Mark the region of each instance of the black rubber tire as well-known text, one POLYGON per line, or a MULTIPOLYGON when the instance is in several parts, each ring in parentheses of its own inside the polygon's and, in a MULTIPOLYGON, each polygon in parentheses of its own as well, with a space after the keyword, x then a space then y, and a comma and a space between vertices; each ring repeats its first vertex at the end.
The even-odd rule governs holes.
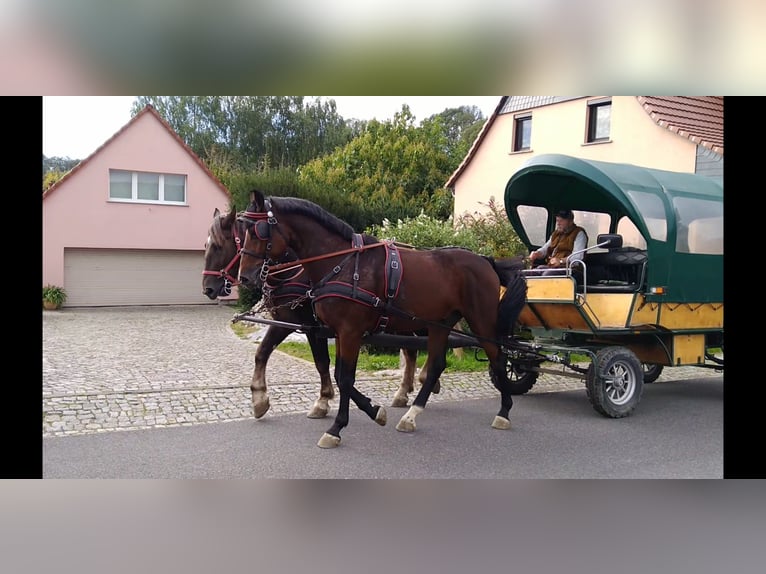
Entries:
POLYGON ((586 380, 586 394, 594 409, 599 413, 609 418, 622 418, 631 414, 639 404, 643 388, 643 377, 644 371, 641 363, 631 350, 621 347, 607 347, 598 351, 595 359, 588 368, 586 380))
POLYGON ((506 370, 511 389, 511 394, 515 396, 524 394, 532 389, 537 380, 539 373, 524 370, 520 365, 513 363, 509 360, 506 364, 506 370))
POLYGON ((650 384, 656 381, 663 371, 664 366, 657 364, 651 364, 643 363, 642 366, 644 375, 643 382, 645 384, 650 384))

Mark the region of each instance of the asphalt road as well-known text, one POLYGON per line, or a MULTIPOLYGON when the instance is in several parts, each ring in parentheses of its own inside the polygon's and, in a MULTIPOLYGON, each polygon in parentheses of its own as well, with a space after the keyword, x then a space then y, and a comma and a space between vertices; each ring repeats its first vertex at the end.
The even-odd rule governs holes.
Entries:
POLYGON ((534 394, 517 397, 511 413, 512 429, 506 432, 489 427, 498 405, 496 399, 478 399, 430 404, 418 419, 418 429, 412 434, 397 432, 394 427, 404 410, 388 407, 389 425, 380 428, 355 408, 338 448, 324 451, 315 444, 330 424, 330 419, 310 420, 302 414, 286 414, 267 418, 190 426, 45 438, 43 442, 43 478, 251 479, 256 478, 360 478, 364 479, 411 478, 487 478, 723 478, 723 376, 647 385, 640 405, 630 418, 616 420, 604 418, 593 410, 583 390, 534 394))
POLYGON ((405 409, 388 407, 402 373, 380 372, 357 377, 357 387, 388 410, 388 426, 380 427, 352 406, 350 425, 342 431, 342 445, 332 450, 319 449, 316 442, 332 423, 338 400, 331 402, 330 418, 309 420, 305 415, 318 393, 318 377, 313 364, 275 351, 266 370, 272 408, 260 421, 252 417, 249 388, 256 343, 236 337, 229 326, 234 309, 209 305, 130 308, 67 309, 43 312, 43 411, 42 454, 43 478, 721 478, 723 474, 723 375, 708 369, 685 367, 666 368, 656 383, 644 386, 642 401, 630 417, 617 420, 605 418, 594 411, 579 380, 552 374, 541 375, 531 392, 514 398, 510 431, 498 431, 489 426, 499 406, 499 398, 486 373, 443 373, 441 394, 432 396, 413 434, 397 432, 395 426, 405 409))

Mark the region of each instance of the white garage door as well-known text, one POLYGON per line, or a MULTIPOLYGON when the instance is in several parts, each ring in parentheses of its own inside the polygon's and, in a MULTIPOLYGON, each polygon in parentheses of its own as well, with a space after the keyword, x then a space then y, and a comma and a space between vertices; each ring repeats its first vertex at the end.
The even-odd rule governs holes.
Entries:
POLYGON ((65 249, 65 273, 64 286, 67 292, 66 306, 111 306, 134 305, 197 304, 214 303, 202 294, 202 272, 204 265, 204 251, 80 249, 65 249))

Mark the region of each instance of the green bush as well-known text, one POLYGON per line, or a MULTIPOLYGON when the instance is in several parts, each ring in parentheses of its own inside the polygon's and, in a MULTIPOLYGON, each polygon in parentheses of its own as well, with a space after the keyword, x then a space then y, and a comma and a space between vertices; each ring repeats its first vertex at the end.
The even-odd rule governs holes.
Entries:
POLYGON ((62 287, 50 284, 43 286, 42 295, 43 300, 53 304, 57 307, 59 307, 65 303, 67 296, 65 289, 62 287))
POLYGON ((245 312, 250 310, 258 303, 259 303, 262 297, 262 290, 259 288, 252 288, 246 287, 240 284, 238 287, 238 298, 237 307, 240 311, 245 312))
POLYGON ((509 257, 526 253, 526 249, 508 220, 503 209, 498 206, 493 197, 487 202, 488 211, 484 214, 463 215, 455 222, 450 218, 446 220, 440 220, 429 216, 422 212, 417 217, 397 220, 396 224, 385 218, 381 224, 371 226, 365 231, 381 239, 388 239, 420 248, 434 248, 452 246, 464 247, 482 255, 497 257, 509 257))

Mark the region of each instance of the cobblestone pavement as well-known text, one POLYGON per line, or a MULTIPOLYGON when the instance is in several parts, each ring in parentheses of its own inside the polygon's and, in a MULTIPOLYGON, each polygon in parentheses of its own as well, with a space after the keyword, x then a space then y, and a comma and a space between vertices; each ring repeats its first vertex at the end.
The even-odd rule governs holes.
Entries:
MULTIPOLYGON (((56 311, 43 311, 43 436, 58 436, 252 419, 249 386, 253 368, 256 342, 237 337, 229 324, 237 311, 225 305, 194 305, 190 306, 103 308, 66 308, 56 311)), ((265 416, 308 411, 319 393, 319 378, 313 363, 291 357, 277 350, 270 359, 266 374, 271 408, 265 416)), ((429 402, 484 398, 498 396, 486 373, 443 373, 441 393, 430 398, 429 402)), ((393 370, 358 376, 356 386, 376 403, 388 406, 400 382, 401 371, 393 370)), ((584 388, 580 379, 542 373, 530 393, 549 392, 584 388)), ((711 369, 677 367, 665 369, 658 381, 721 375, 711 369)), ((331 402, 331 417, 337 405, 337 398, 331 402)))

